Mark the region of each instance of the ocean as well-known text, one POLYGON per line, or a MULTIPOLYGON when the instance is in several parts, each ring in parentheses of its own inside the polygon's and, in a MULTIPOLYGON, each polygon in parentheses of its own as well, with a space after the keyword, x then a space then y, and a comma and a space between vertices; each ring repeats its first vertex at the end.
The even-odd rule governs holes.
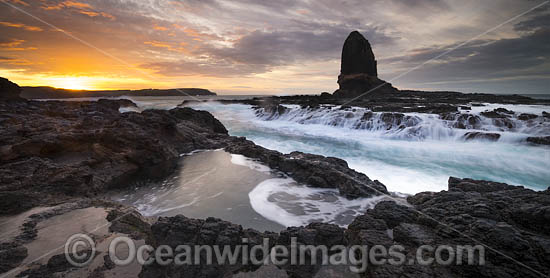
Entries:
MULTIPOLYGON (((496 142, 478 140, 463 141, 464 133, 471 130, 452 129, 436 115, 407 113, 417 124, 410 127, 388 129, 376 121, 374 125, 360 126, 358 121, 365 112, 360 107, 351 112, 338 109, 309 111, 296 106, 287 106, 288 112, 278 117, 270 118, 256 114, 250 105, 236 104, 223 104, 213 101, 199 103, 190 101, 186 106, 210 112, 223 123, 231 135, 243 136, 261 146, 285 153, 299 151, 344 159, 350 167, 386 185, 389 191, 399 196, 426 191, 436 192, 447 189, 447 180, 451 177, 481 179, 520 185, 536 190, 546 190, 550 184, 550 148, 530 145, 523 142, 527 136, 550 136, 550 121, 545 120, 539 126, 517 121, 512 129, 504 131, 487 119, 482 123, 482 130, 499 133, 502 137, 496 142)), ((223 208, 210 205, 211 210, 220 209, 220 217, 225 210, 248 199, 250 208, 255 211, 246 214, 258 214, 265 218, 283 226, 302 225, 323 218, 325 222, 335 223, 344 226, 350 223, 337 219, 350 219, 366 207, 371 206, 380 200, 362 198, 358 200, 337 199, 332 192, 298 185, 289 186, 288 178, 272 178, 242 189, 235 182, 229 183, 249 195, 242 198, 235 198, 223 208)), ((175 213, 199 213, 204 202, 193 203, 194 208, 186 206, 173 212, 171 208, 181 206, 176 202, 162 202, 154 201, 161 193, 147 191, 141 195, 150 197, 134 199, 131 203, 139 205, 140 211, 147 215, 171 215, 175 213)), ((190 97, 131 97, 140 109, 172 109, 190 97)), ((500 107, 522 113, 540 114, 544 111, 550 111, 550 106, 524 105, 491 105, 473 108, 468 113, 477 114, 500 107)), ((218 178, 218 184, 213 185, 216 190, 228 192, 222 187, 230 185, 218 178)), ((203 192, 199 189, 195 194, 209 196, 216 192, 203 192)), ((223 202, 227 196, 214 194, 218 201, 223 202)), ((245 226, 261 228, 250 223, 240 223, 245 226)), ((121 108, 121 112, 137 110, 132 108, 121 108)), ((205 164, 216 165, 215 160, 205 164)), ((212 184, 212 180, 199 182, 212 184)), ((251 96, 237 96, 233 98, 243 98, 251 96)), ((182 204, 187 204, 190 200, 185 199, 182 204)), ((189 194, 182 194, 183 198, 189 194)))

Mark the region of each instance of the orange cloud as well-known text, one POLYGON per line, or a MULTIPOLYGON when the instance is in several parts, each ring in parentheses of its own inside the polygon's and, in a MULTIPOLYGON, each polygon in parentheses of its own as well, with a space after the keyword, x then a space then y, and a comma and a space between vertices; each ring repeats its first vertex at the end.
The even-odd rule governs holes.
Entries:
POLYGON ((171 51, 186 53, 189 53, 189 51, 183 47, 186 45, 184 42, 180 43, 178 47, 175 47, 169 43, 165 42, 153 41, 147 41, 143 44, 154 46, 153 47, 163 48, 168 50, 171 51))
POLYGON ((43 29, 39 27, 35 26, 31 26, 20 23, 5 22, 1 21, 0 20, 0 25, 7 26, 7 27, 20 28, 24 29, 28 31, 42 31, 43 29))
POLYGON ((46 10, 59 10, 64 8, 68 8, 70 7, 78 9, 92 9, 92 8, 89 4, 73 1, 66 1, 62 2, 57 4, 58 5, 48 6, 43 6, 42 8, 46 10))
POLYGON ((26 41, 24 40, 15 39, 8 42, 0 42, 0 47, 4 48, 9 47, 15 47, 20 45, 26 41))
POLYGON ((149 45, 156 47, 163 48, 165 48, 170 49, 171 47, 172 46, 166 43, 155 41, 147 41, 143 43, 149 45))
POLYGON ((62 3, 67 7, 72 7, 80 9, 92 9, 92 8, 89 4, 73 1, 66 1, 62 3))
POLYGON ((9 51, 18 51, 31 50, 35 50, 38 48, 32 47, 20 47, 25 41, 26 40, 14 39, 7 42, 0 42, 0 48, 2 48, 2 50, 9 51))
POLYGON ((28 6, 30 5, 22 0, 8 0, 8 2, 11 2, 15 4, 19 4, 24 6, 28 6))
POLYGON ((82 10, 78 13, 86 15, 90 17, 95 17, 100 16, 114 20, 115 18, 115 17, 109 14, 103 12, 99 12, 91 11, 82 10))
POLYGON ((90 17, 95 17, 99 16, 107 18, 112 20, 117 19, 113 15, 103 12, 95 11, 91 5, 90 4, 74 1, 65 1, 56 5, 48 6, 43 6, 42 8, 46 10, 60 10, 66 8, 70 8, 75 9, 81 14, 86 15, 90 17))
POLYGON ((33 65, 33 63, 28 60, 24 59, 20 59, 5 57, 0 57, 0 64, 10 65, 21 66, 26 66, 33 65))
POLYGON ((156 26, 152 27, 156 30, 163 31, 167 31, 168 29, 168 28, 161 26, 154 25, 156 26))

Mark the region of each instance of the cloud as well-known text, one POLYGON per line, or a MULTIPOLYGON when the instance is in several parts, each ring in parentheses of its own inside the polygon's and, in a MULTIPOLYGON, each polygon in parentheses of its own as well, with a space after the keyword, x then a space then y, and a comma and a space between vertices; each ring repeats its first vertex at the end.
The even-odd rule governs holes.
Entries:
MULTIPOLYGON (((477 40, 469 43, 419 68, 400 78, 395 82, 410 83, 417 83, 434 84, 479 83, 486 82, 491 83, 493 87, 500 87, 495 85, 498 81, 508 82, 512 80, 528 80, 533 79, 550 81, 550 28, 537 27, 531 32, 519 37, 494 40, 477 40)), ((405 55, 382 60, 381 63, 389 63, 402 69, 401 72, 413 68, 457 46, 453 45, 439 46, 431 48, 425 48, 412 50, 405 55)))
POLYGON ((20 46, 25 42, 25 40, 15 39, 0 39, 0 50, 9 51, 20 51, 31 50, 35 50, 38 48, 34 47, 24 47, 20 46))
POLYGON ((115 17, 107 13, 103 12, 99 12, 89 11, 82 10, 78 13, 86 15, 90 17, 95 17, 100 16, 113 20, 115 19, 115 17))
POLYGON ((41 9, 48 10, 53 10, 72 9, 76 11, 77 13, 89 16, 90 17, 103 17, 108 19, 115 20, 116 17, 108 13, 95 10, 90 4, 74 1, 65 1, 54 4, 50 4, 46 3, 41 9))
MULTIPOLYGON (((502 0, 488 1, 424 0, 318 0, 314 1, 194 0, 105 0, 99 1, 77 0, 9 0, 26 11, 46 21, 132 65, 138 65, 162 75, 159 79, 185 83, 189 75, 200 75, 211 82, 222 76, 235 82, 247 81, 242 84, 227 83, 228 87, 253 84, 259 80, 272 80, 268 87, 288 87, 287 80, 298 79, 293 84, 323 91, 335 89, 342 44, 349 32, 359 29, 371 43, 377 59, 382 78, 389 79, 442 53, 466 40, 536 5, 533 1, 502 0)), ((421 83, 441 87, 444 81, 451 90, 457 85, 475 81, 480 87, 484 80, 491 86, 512 78, 543 78, 548 71, 548 42, 545 38, 550 13, 547 5, 520 18, 519 23, 505 25, 491 33, 452 52, 394 82, 396 86, 406 87, 421 83)), ((60 32, 47 28, 39 32, 26 32, 38 22, 9 7, 0 11, 2 37, 18 40, 0 40, 0 56, 19 58, 9 51, 32 49, 31 45, 41 47, 35 51, 25 52, 25 58, 37 64, 18 68, 46 74, 70 66, 71 70, 89 72, 90 64, 72 62, 86 56, 87 61, 97 61, 98 65, 93 71, 115 74, 127 68, 113 65, 113 60, 60 32)))
POLYGON ((83 3, 75 1, 65 1, 55 4, 50 4, 46 3, 43 7, 43 9, 48 10, 60 10, 66 8, 86 9, 93 9, 91 8, 93 7, 86 3, 83 3))
POLYGON ((35 26, 26 25, 21 23, 17 23, 2 21, 0 21, 0 25, 8 27, 19 28, 29 31, 43 31, 43 29, 39 27, 35 26))
POLYGON ((7 0, 7 1, 12 3, 15 4, 21 5, 24 6, 28 6, 26 7, 30 6, 29 4, 22 0, 7 0))
MULTIPOLYGON (((340 58, 342 44, 350 31, 343 26, 328 28, 324 31, 294 31, 290 32, 278 31, 269 32, 258 30, 251 32, 235 41, 229 47, 217 47, 209 45, 205 45, 191 52, 196 56, 205 58, 195 62, 187 60, 165 62, 145 63, 142 67, 155 69, 158 73, 171 75, 178 74, 186 74, 199 73, 204 75, 215 76, 231 74, 240 75, 247 75, 267 72, 279 66, 284 66, 307 61, 334 60, 340 58)), ((394 39, 380 32, 375 27, 363 31, 367 36, 389 43, 394 39)), ((168 47, 166 44, 161 47, 168 47)))

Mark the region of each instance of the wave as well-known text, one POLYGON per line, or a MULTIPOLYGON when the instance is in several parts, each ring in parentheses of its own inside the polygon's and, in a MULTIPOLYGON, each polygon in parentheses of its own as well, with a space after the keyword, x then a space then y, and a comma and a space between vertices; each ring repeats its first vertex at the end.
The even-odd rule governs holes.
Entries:
POLYGON ((266 180, 257 185, 249 194, 249 197, 252 208, 261 215, 266 218, 287 227, 294 226, 304 226, 313 222, 320 222, 336 224, 345 228, 355 217, 364 213, 367 209, 372 208, 379 202, 388 197, 384 196, 377 196, 369 198, 361 198, 349 200, 339 195, 338 190, 313 188, 299 185, 291 178, 277 178, 266 180))
POLYGON ((532 136, 545 136, 550 135, 550 120, 545 112, 539 111, 545 107, 519 107, 522 112, 516 112, 493 105, 487 105, 484 110, 478 108, 471 110, 462 110, 456 113, 438 114, 381 112, 374 112, 364 108, 345 108, 338 106, 326 106, 318 108, 302 108, 297 105, 283 105, 272 107, 254 107, 256 117, 264 121, 284 121, 308 125, 323 125, 351 129, 368 131, 372 136, 385 137, 393 139, 412 140, 447 140, 462 141, 475 140, 521 142, 532 136), (539 112, 534 114, 528 112, 539 112))

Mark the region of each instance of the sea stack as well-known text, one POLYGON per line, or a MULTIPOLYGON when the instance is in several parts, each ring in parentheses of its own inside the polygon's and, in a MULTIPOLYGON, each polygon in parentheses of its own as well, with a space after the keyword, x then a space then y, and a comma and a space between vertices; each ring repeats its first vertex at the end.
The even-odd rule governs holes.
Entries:
POLYGON ((378 79, 377 64, 375 57, 370 44, 366 38, 357 31, 353 31, 348 36, 343 45, 341 60, 341 71, 338 77, 338 83, 340 88, 333 95, 344 98, 356 97, 369 91, 374 92, 393 91, 397 90, 383 80, 378 79))
POLYGON ((377 76, 377 62, 376 60, 370 44, 358 31, 352 31, 345 41, 342 51, 341 64, 341 75, 360 74, 364 73, 370 76, 377 76))

